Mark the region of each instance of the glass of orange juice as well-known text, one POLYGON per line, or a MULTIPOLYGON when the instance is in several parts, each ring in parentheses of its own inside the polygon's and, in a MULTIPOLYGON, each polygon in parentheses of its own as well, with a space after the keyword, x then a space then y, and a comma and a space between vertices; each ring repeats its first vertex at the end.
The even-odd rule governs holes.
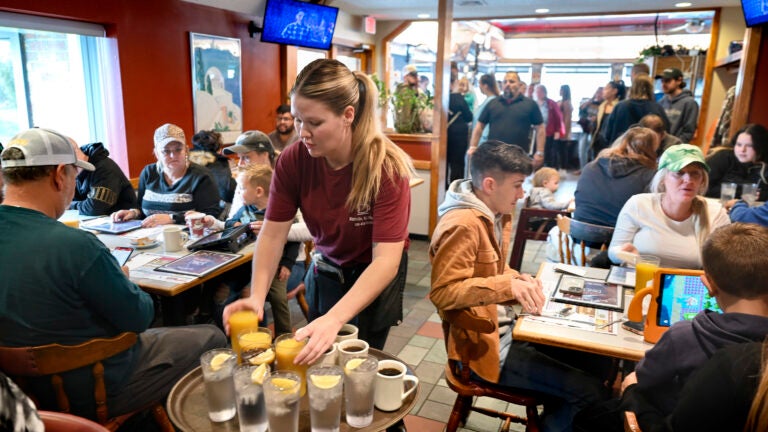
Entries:
POLYGON ((242 310, 233 313, 228 319, 232 348, 239 356, 240 352, 240 349, 238 341, 239 334, 246 330, 259 329, 259 318, 255 311, 247 310, 242 310))
POLYGON ((271 364, 275 358, 274 352, 272 349, 272 333, 270 329, 265 327, 260 327, 257 329, 248 329, 241 332, 238 336, 238 341, 241 352, 240 351, 241 364, 246 362, 257 366, 264 363, 271 364))
POLYGON ((653 280, 654 274, 660 263, 660 258, 652 255, 638 255, 635 261, 636 274, 635 293, 647 286, 648 282, 653 280))
POLYGON ((294 359, 304 347, 308 341, 305 340, 295 340, 293 334, 284 334, 279 336, 275 340, 275 352, 278 370, 295 372, 301 378, 301 384, 300 395, 303 396, 306 391, 306 371, 309 366, 305 364, 301 365, 294 364, 294 359))

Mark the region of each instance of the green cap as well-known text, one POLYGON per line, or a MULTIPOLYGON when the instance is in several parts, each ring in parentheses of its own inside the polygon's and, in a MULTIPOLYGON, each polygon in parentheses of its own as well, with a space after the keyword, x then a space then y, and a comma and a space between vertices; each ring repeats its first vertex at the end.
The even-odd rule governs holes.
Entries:
POLYGON ((692 163, 699 163, 709 172, 710 169, 706 163, 704 156, 700 148, 697 146, 689 144, 679 144, 671 146, 664 152, 659 160, 658 168, 660 169, 665 168, 671 171, 677 172, 692 163))

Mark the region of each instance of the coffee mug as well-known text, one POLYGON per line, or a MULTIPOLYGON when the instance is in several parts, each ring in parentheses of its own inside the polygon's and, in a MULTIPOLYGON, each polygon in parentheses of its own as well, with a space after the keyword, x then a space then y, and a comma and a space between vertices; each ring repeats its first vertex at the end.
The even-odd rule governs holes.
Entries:
POLYGON ((339 351, 338 353, 338 344, 334 343, 318 360, 315 364, 318 364, 324 366, 333 366, 337 365, 339 351))
POLYGON ((339 364, 342 368, 351 357, 359 357, 368 355, 369 347, 368 343, 360 339, 348 339, 338 343, 337 345, 339 364))
POLYGON ((182 250, 184 243, 188 240, 188 236, 186 233, 182 232, 182 228, 178 226, 167 226, 163 228, 164 250, 167 252, 174 252, 182 250))
POLYGON ((358 335, 358 329, 355 325, 349 324, 344 324, 338 332, 336 337, 335 342, 340 342, 344 340, 353 339, 357 339, 358 335))
POLYGON ((380 360, 379 363, 374 396, 374 401, 375 407, 382 411, 394 411, 399 409, 402 405, 403 400, 407 397, 415 390, 418 385, 419 381, 418 377, 406 374, 407 368, 404 363, 394 360, 380 360), (408 390, 404 390, 404 385, 407 380, 414 383, 408 390))
POLYGON ((198 212, 191 212, 186 215, 185 218, 189 232, 191 237, 196 238, 203 237, 205 228, 203 221, 205 214, 198 212))

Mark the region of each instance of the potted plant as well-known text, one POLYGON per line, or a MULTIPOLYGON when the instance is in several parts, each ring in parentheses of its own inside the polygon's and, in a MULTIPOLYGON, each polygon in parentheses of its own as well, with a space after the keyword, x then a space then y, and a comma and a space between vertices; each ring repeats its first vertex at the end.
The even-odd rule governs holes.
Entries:
POLYGON ((433 98, 431 94, 412 89, 401 84, 394 92, 389 92, 385 87, 384 83, 375 75, 370 76, 376 85, 379 92, 379 107, 383 108, 389 103, 392 109, 395 130, 399 133, 410 134, 427 132, 431 131, 431 126, 433 103, 433 98))

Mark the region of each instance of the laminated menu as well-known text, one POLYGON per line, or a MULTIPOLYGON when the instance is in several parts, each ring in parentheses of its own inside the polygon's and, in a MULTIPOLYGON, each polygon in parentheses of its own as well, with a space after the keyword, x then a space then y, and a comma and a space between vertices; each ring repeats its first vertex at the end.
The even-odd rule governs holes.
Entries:
POLYGON ((588 279, 575 276, 566 275, 562 275, 556 287, 551 296, 551 300, 555 302, 591 307, 622 312, 624 310, 623 305, 624 294, 623 287, 615 284, 609 284, 602 280, 588 279))
POLYGON ((182 257, 172 262, 157 267, 155 271, 174 273, 200 277, 205 275, 240 258, 243 255, 203 250, 201 250, 182 257))

